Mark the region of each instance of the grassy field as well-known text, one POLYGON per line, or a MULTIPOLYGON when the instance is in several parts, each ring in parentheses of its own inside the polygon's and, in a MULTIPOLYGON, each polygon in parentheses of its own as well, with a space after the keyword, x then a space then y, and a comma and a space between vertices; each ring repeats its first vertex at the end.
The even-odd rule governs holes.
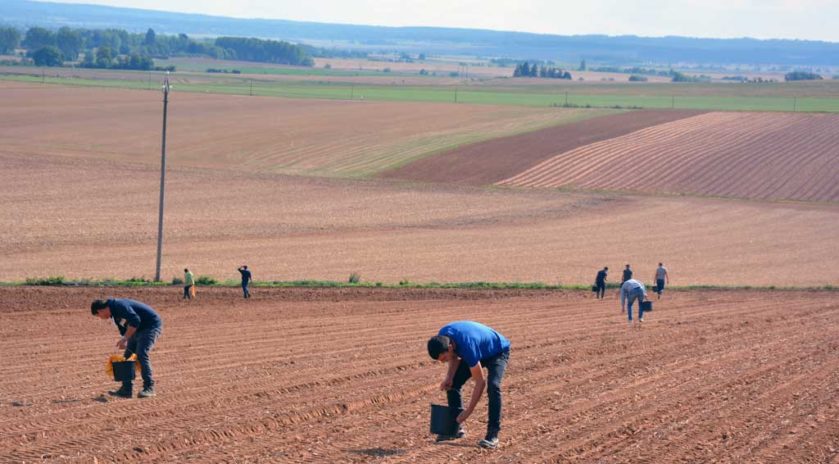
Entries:
MULTIPOLYGON (((735 84, 714 84, 699 86, 686 86, 671 84, 658 84, 639 87, 599 85, 568 87, 525 86, 517 87, 492 87, 488 85, 438 86, 355 84, 340 82, 257 79, 238 75, 177 74, 175 91, 302 98, 354 100, 437 102, 530 106, 556 106, 693 109, 735 111, 768 111, 839 112, 839 94, 833 95, 831 88, 818 90, 818 95, 787 95, 791 92, 787 87, 800 88, 803 93, 808 88, 789 84, 777 84, 780 96, 772 96, 763 91, 756 95, 747 87, 735 84), (744 90, 742 95, 735 94, 739 88, 744 90)), ((140 89, 156 89, 158 76, 142 72, 130 73, 123 72, 113 78, 70 76, 55 77, 33 74, 2 74, 0 79, 17 81, 92 87, 110 87, 140 89)))

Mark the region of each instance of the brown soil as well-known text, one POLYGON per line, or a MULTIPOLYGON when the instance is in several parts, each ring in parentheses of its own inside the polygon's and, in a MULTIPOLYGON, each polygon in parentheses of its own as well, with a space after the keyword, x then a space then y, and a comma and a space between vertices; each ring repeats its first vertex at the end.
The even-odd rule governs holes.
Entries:
POLYGON ((575 148, 626 134, 652 126, 697 115, 697 111, 671 110, 643 110, 601 117, 527 133, 476 143, 418 160, 395 169, 381 173, 379 177, 427 182, 452 182, 479 185, 491 184, 515 175, 559 154, 575 148))
MULTIPOLYGON (((162 278, 181 276, 184 267, 221 279, 238 279, 237 266, 250 264, 257 280, 345 279, 355 271, 366 281, 531 281, 590 284, 596 270, 605 265, 616 271, 631 262, 642 279, 650 279, 659 260, 668 264, 675 285, 823 285, 839 283, 839 235, 827 233, 839 224, 839 209, 834 205, 775 204, 743 201, 580 194, 537 189, 483 189, 437 184, 407 186, 382 183, 266 175, 225 171, 173 168, 168 172, 162 278)), ((0 155, 0 281, 61 275, 67 278, 154 277, 160 168, 127 163, 28 155, 0 155)))
POLYGON ((629 329, 613 295, 600 302, 583 293, 365 290, 255 290, 252 300, 242 300, 236 289, 198 289, 198 299, 188 304, 179 299, 180 289, 62 288, 0 288, 0 454, 5 462, 310 462, 611 462, 830 463, 839 459, 839 308, 834 292, 695 292, 666 294, 640 329, 629 329), (428 432, 428 404, 446 401, 437 387, 445 368, 427 358, 424 341, 442 325, 454 319, 472 319, 486 323, 511 338, 511 360, 504 381, 504 414, 500 448, 492 453, 475 447, 485 425, 486 398, 467 422, 468 439, 436 445, 428 432), (115 400, 101 394, 116 385, 105 377, 103 366, 118 335, 112 324, 91 317, 87 308, 91 299, 112 295, 146 300, 160 311, 165 321, 164 333, 152 354, 158 394, 154 399, 115 400))
POLYGON ((839 201, 839 115, 820 114, 711 113, 643 129, 623 136, 587 145, 562 153, 498 184, 528 187, 554 188, 567 187, 583 189, 639 191, 653 193, 680 193, 760 199, 818 201, 839 201))

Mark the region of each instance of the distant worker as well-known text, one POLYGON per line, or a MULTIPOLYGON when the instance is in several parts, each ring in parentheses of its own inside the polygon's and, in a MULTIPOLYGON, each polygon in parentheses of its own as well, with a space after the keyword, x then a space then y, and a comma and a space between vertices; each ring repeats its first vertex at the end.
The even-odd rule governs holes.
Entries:
POLYGON ((665 266, 660 262, 656 270, 655 275, 656 286, 655 291, 659 297, 656 298, 660 299, 665 287, 665 284, 669 284, 669 275, 665 266))
POLYGON ((249 272, 247 264, 236 269, 240 272, 242 281, 241 282, 243 293, 244 298, 250 298, 249 288, 248 287, 252 280, 252 275, 250 270, 249 272))
POLYGON ((488 420, 486 437, 477 444, 483 448, 494 449, 498 447, 502 404, 501 383, 509 360, 510 342, 502 335, 486 325, 471 321, 457 321, 442 327, 436 336, 432 337, 427 344, 428 353, 432 359, 448 363, 447 373, 439 388, 447 392, 449 411, 459 426, 454 436, 438 435, 437 441, 442 441, 461 438, 467 433, 461 426, 473 412, 486 386, 488 386, 488 420), (468 407, 464 409, 462 403, 461 388, 471 376, 475 383, 468 407), (486 381, 482 367, 486 367, 488 372, 486 381))
POLYGON ((183 299, 192 299, 194 291, 194 285, 195 285, 193 273, 186 267, 184 270, 184 280, 183 299))
POLYGON ((596 294, 598 299, 603 299, 605 295, 606 283, 607 276, 608 272, 608 267, 604 267, 602 270, 598 271, 595 281, 595 285, 597 288, 596 294))
POLYGON ((631 270, 630 264, 626 264, 625 268, 623 271, 621 285, 628 280, 632 279, 633 273, 632 268, 631 270))
MULTIPOLYGON (((102 319, 113 319, 122 337, 117 341, 116 348, 125 350, 124 357, 129 358, 132 354, 136 354, 141 367, 141 374, 143 381, 143 388, 137 397, 146 398, 155 396, 154 383, 150 356, 150 352, 162 332, 162 320, 157 312, 149 306, 141 302, 128 299, 109 299, 92 301, 91 308, 92 314, 102 319)), ((109 395, 125 398, 131 398, 133 389, 132 380, 124 381, 120 389, 115 391, 109 391, 109 395)))
POLYGON ((626 311, 628 315, 628 322, 631 327, 633 322, 632 311, 633 304, 637 299, 638 303, 638 322, 643 323, 643 309, 641 303, 643 303, 647 296, 645 286, 640 282, 634 279, 629 279, 621 285, 620 294, 621 312, 626 311))

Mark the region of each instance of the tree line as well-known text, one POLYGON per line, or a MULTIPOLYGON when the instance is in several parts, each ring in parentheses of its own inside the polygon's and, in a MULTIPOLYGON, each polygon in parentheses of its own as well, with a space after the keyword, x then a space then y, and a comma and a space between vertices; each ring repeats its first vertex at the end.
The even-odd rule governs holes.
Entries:
POLYGON ((536 63, 531 64, 527 62, 523 62, 516 65, 513 73, 513 77, 534 77, 560 79, 572 79, 571 73, 560 68, 544 66, 540 66, 536 63))
POLYGON ((0 54, 9 54, 20 48, 24 48, 27 56, 38 66, 60 66, 66 61, 77 61, 83 56, 79 64, 84 67, 99 68, 148 70, 154 67, 153 58, 165 59, 174 56, 206 56, 218 59, 233 59, 305 66, 312 66, 313 62, 304 47, 286 42, 279 41, 232 37, 196 40, 189 37, 185 34, 171 35, 156 34, 151 28, 145 33, 132 33, 119 29, 107 29, 97 30, 62 27, 55 31, 41 27, 31 27, 24 34, 12 27, 0 27, 0 54))

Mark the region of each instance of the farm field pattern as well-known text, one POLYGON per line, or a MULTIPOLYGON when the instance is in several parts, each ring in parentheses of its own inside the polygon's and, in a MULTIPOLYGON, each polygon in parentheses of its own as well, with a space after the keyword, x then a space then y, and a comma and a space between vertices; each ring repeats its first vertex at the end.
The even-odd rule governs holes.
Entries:
POLYGON ((624 135, 582 146, 556 155, 523 172, 497 183, 501 185, 548 188, 569 187, 587 190, 622 190, 656 193, 683 193, 699 195, 781 200, 822 201, 839 201, 839 116, 818 114, 720 113, 709 113, 646 128, 624 135))
POLYGON ((179 301, 179 288, 119 290, 122 295, 146 300, 160 309, 166 325, 153 357, 159 397, 148 400, 115 400, 99 396, 112 385, 102 366, 117 335, 112 324, 92 318, 85 308, 92 298, 107 296, 111 289, 0 288, 0 347, 5 357, 0 369, 0 456, 11 462, 167 461, 172 462, 560 462, 752 462, 756 463, 835 462, 839 410, 839 304, 831 292, 678 292, 666 295, 641 329, 628 329, 612 292, 602 302, 580 293, 456 291, 256 289, 252 300, 244 301, 236 289, 199 289, 198 299, 190 304, 179 301), (467 424, 468 439, 436 445, 428 433, 428 404, 446 401, 437 387, 445 368, 427 358, 424 341, 443 324, 455 318, 482 320, 508 336, 513 344, 505 384, 502 448, 490 454, 474 446, 485 426, 485 398, 467 424))

